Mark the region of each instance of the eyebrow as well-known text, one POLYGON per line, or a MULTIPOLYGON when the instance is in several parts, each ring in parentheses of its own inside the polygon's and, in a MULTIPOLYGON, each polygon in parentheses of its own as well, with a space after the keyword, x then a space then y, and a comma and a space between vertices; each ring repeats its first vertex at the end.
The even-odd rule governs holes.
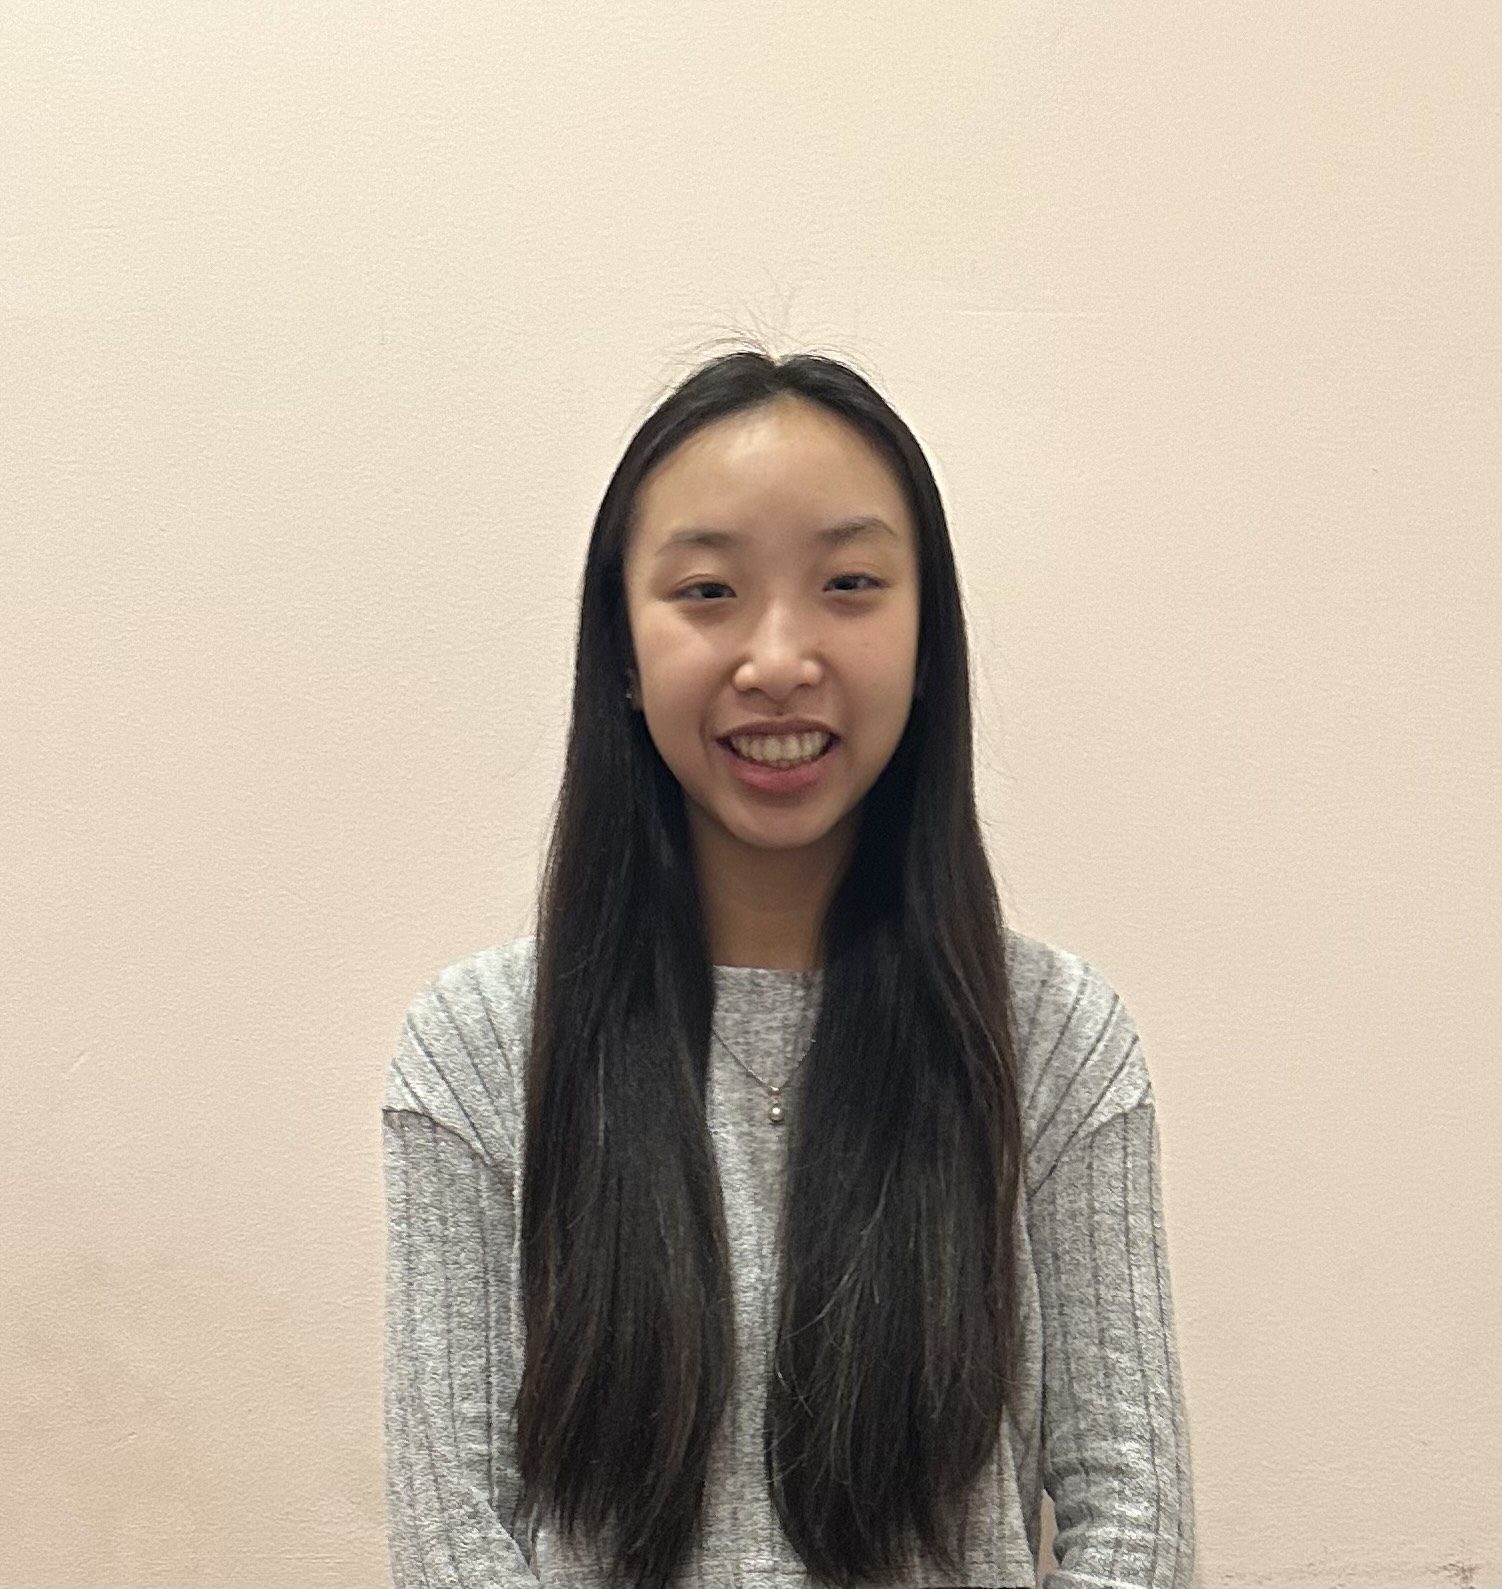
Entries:
MULTIPOLYGON (((854 540, 884 535, 900 540, 896 531, 884 520, 876 516, 859 515, 843 519, 813 533, 810 539, 816 544, 842 545, 854 540)), ((675 531, 669 535, 653 556, 660 557, 673 550, 686 546, 714 549, 728 548, 744 542, 748 538, 741 532, 698 526, 689 526, 675 531)))

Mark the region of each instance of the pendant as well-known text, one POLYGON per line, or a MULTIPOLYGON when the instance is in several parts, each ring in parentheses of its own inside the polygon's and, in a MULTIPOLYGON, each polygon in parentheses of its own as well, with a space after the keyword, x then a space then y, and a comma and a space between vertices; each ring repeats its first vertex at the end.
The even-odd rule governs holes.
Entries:
POLYGON ((768 1111, 768 1120, 774 1124, 781 1124, 783 1120, 783 1108, 779 1097, 781 1088, 771 1088, 769 1092, 773 1100, 768 1111))

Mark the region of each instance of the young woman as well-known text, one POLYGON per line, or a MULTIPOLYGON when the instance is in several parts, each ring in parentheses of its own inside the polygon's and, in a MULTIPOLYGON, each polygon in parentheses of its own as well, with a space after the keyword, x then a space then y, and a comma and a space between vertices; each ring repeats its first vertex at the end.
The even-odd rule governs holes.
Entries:
POLYGON ((586 554, 565 771, 533 935, 444 968, 414 999, 388 1072, 383 1118, 389 1226, 385 1406, 391 1563, 395 1585, 569 1586, 1033 1585, 1045 1488, 1057 1515, 1055 1588, 1189 1585, 1194 1553, 1191 1459, 1166 1252, 1153 1092, 1132 1018, 1092 964, 1004 924, 975 809, 967 639, 946 514, 915 436, 865 378, 833 359, 745 350, 709 362, 671 393, 633 436, 605 491, 586 554))

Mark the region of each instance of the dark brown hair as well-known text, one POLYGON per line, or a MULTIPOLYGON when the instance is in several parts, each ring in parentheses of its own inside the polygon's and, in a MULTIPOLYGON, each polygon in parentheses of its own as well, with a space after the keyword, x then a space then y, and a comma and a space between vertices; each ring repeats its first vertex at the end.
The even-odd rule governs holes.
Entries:
POLYGON ((625 697, 626 668, 636 665, 625 606, 623 559, 642 477, 700 427, 722 416, 796 397, 841 416, 882 453, 901 481, 917 533, 920 576, 919 697, 897 748, 862 803, 860 832, 820 930, 823 996, 789 1134, 776 1340, 763 1427, 768 1489, 789 1541, 816 1581, 839 1587, 906 1564, 913 1540, 957 1574, 951 1511, 991 1457, 1012 1398, 1018 1327, 1011 1284, 1022 1133, 1002 915, 975 808, 968 647, 948 525, 933 474, 913 433, 863 375, 829 357, 742 349, 710 360, 675 388, 637 429, 607 485, 587 547, 564 774, 539 897, 521 1208, 527 1351, 514 1417, 525 1508, 548 1512, 568 1536, 608 1540, 615 1583, 653 1589, 669 1583, 702 1529, 708 1454, 732 1386, 735 1346, 728 1235, 705 1105, 713 1000, 712 960, 692 867, 682 790, 625 697))

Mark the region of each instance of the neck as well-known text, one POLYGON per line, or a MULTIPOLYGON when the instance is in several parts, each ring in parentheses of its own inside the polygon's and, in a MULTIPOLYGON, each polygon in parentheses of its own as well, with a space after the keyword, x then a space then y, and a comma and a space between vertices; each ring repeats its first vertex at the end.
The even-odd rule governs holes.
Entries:
POLYGON ((830 902, 853 846, 854 828, 842 824, 813 845, 784 850, 747 846, 719 828, 696 835, 695 860, 713 965, 807 971, 821 967, 820 931, 830 902))

